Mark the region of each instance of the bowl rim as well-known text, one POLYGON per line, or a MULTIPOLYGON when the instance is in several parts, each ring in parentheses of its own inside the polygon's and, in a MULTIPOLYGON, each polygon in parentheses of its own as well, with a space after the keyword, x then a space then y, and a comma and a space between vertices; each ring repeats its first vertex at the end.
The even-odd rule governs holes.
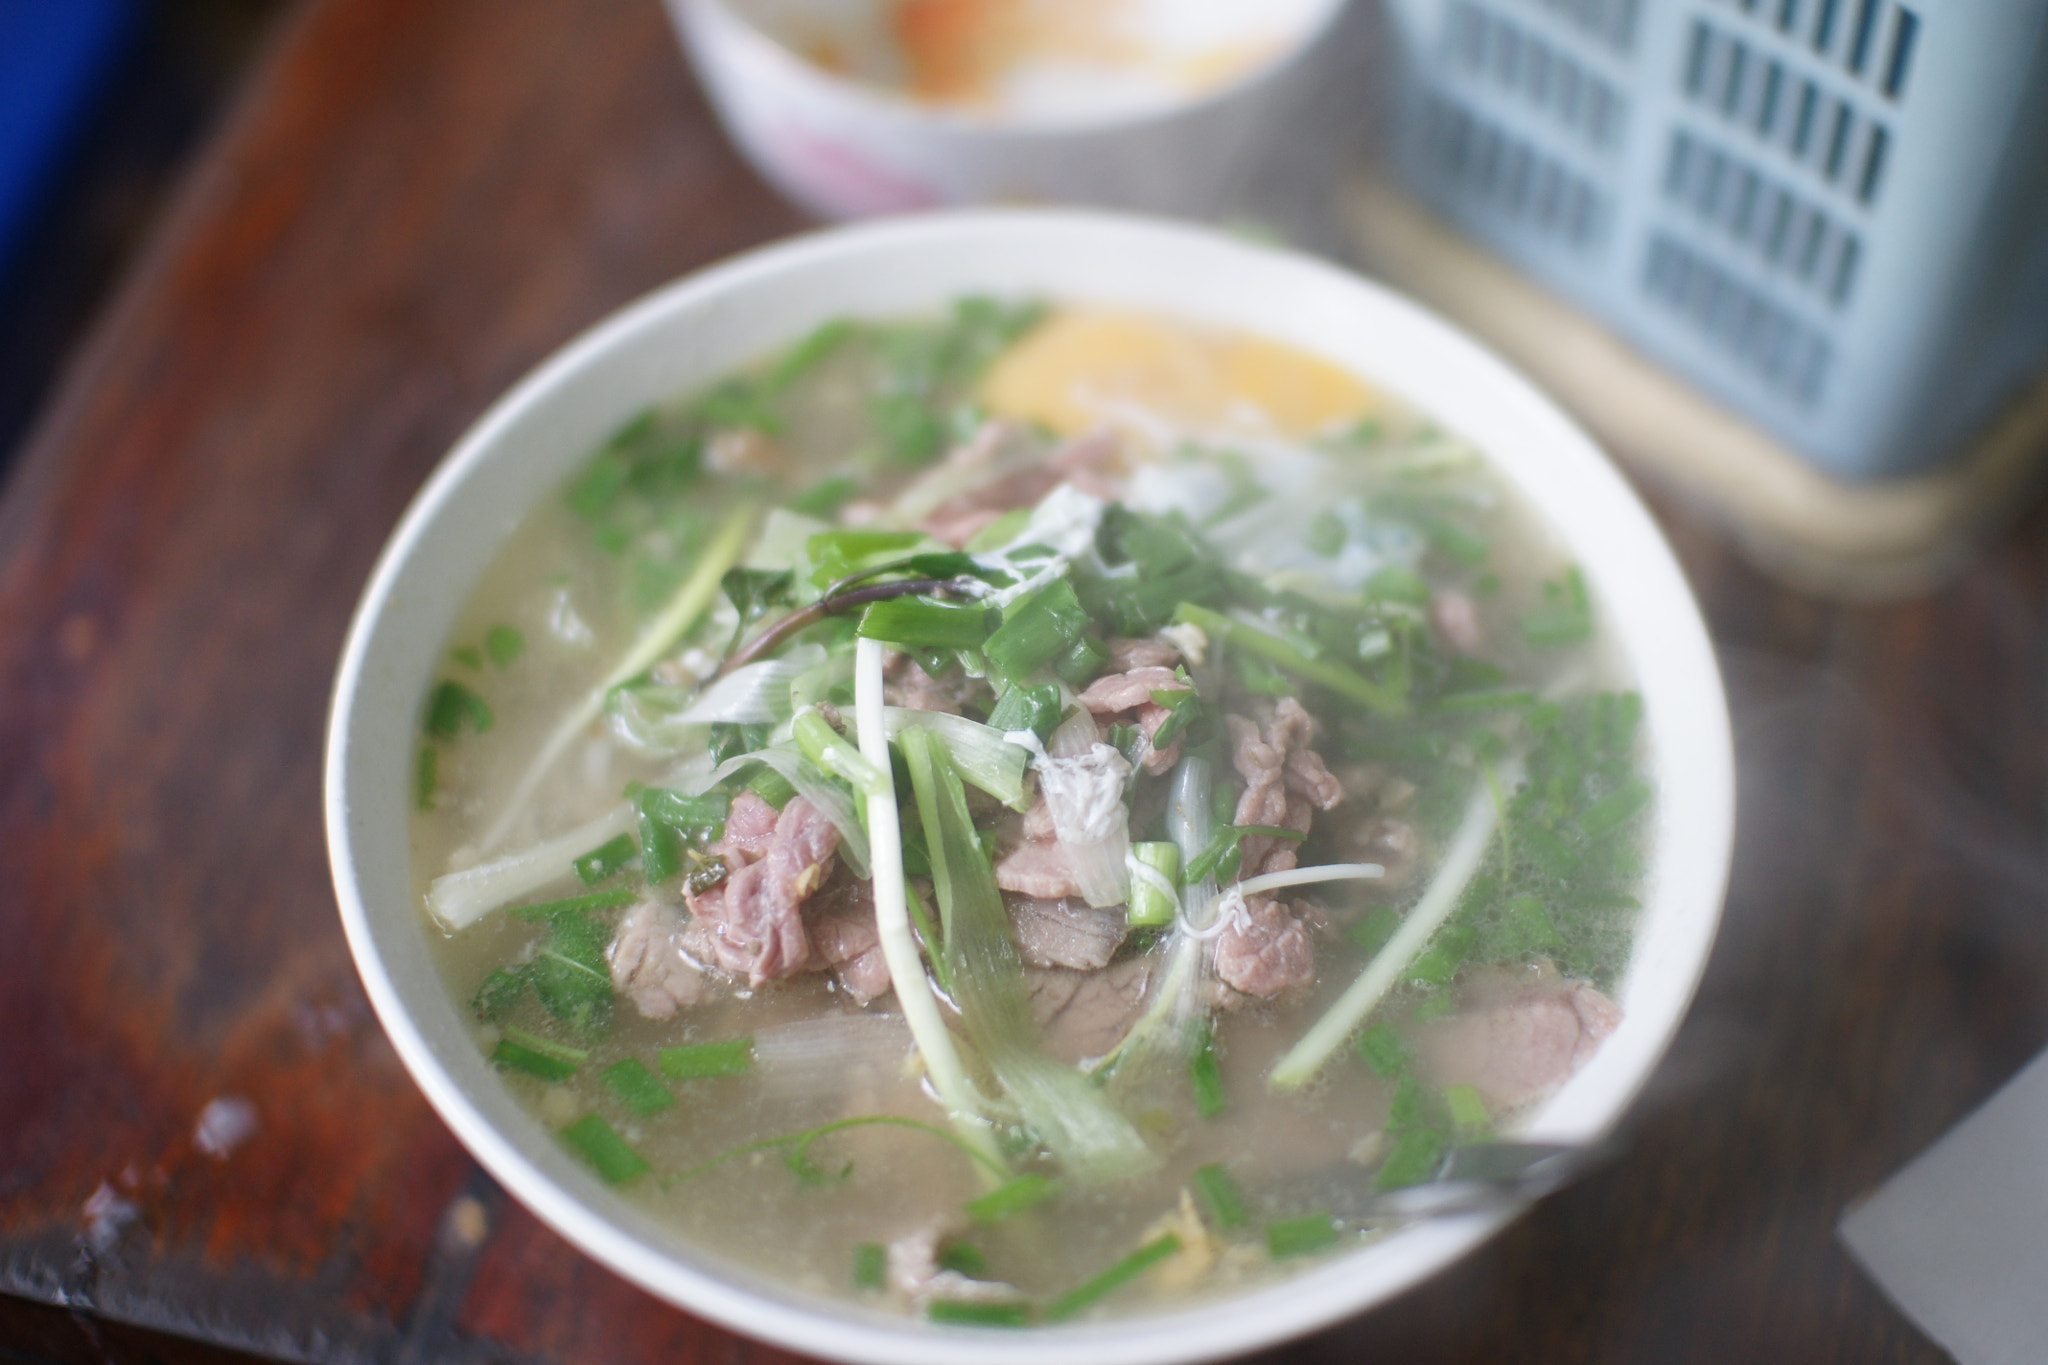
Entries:
MULTIPOLYGON (((863 114, 905 128, 957 137, 1048 139, 1091 136, 1152 127, 1220 105, 1273 81, 1308 57, 1335 29, 1351 0, 1313 0, 1320 8, 1302 29, 1259 60, 1221 82, 1187 95, 1106 114, 1014 117, 981 114, 941 104, 928 104, 883 86, 834 72, 809 61, 726 0, 667 0, 689 19, 726 26, 714 41, 743 41, 761 58, 771 53, 784 79, 821 90, 860 109, 863 114), (706 19, 689 14, 700 10, 706 19)), ((699 59, 712 60, 707 50, 699 59)))
MULTIPOLYGON (((882 1315, 819 1296, 779 1293, 709 1253, 694 1263, 592 1180, 553 1173, 488 1117, 423 1032, 384 959, 357 871, 365 855, 352 830, 354 736, 371 669, 372 634, 403 588, 407 566, 469 476, 566 381, 630 347, 664 319, 711 306, 790 270, 843 268, 872 253, 911 252, 960 237, 999 247, 1007 234, 1052 234, 1227 257, 1253 270, 1295 272, 1428 338, 1531 421, 1576 450, 1574 474, 1598 493, 1637 562, 1625 584, 1588 571, 1596 597, 1647 594, 1671 615, 1663 641, 1692 673, 1697 743, 1688 742, 1688 829, 1659 818, 1657 856, 1688 847, 1686 886, 1657 886, 1655 895, 1683 896, 1663 995, 1621 1058, 1612 1040, 1566 1090, 1603 1068, 1611 1100, 1589 1120, 1547 1130, 1545 1135, 1589 1140, 1607 1132, 1639 1092, 1675 1033, 1703 974, 1725 894, 1734 828, 1733 751, 1720 675, 1692 592, 1646 510, 1593 442, 1529 382, 1452 326, 1383 287, 1327 262, 1194 226, 1102 210, 987 209, 927 213, 824 229, 752 249, 663 286, 610 314, 555 351, 488 407, 439 462, 384 545, 350 624, 329 707, 323 792, 332 872, 346 936, 370 1001, 407 1070, 464 1145, 517 1199, 586 1254, 657 1296, 738 1332, 796 1350, 847 1361, 941 1365, 968 1351, 991 1363, 1059 1359, 1132 1365, 1209 1359, 1276 1343, 1351 1316, 1434 1274, 1510 1220, 1509 1211, 1468 1214, 1415 1227, 1382 1244, 1403 1247, 1402 1265, 1360 1280, 1351 1273, 1376 1251, 1371 1245, 1220 1302, 1135 1318, 1045 1327, 1009 1335, 882 1315)), ((417 932, 419 907, 406 907, 417 932)))

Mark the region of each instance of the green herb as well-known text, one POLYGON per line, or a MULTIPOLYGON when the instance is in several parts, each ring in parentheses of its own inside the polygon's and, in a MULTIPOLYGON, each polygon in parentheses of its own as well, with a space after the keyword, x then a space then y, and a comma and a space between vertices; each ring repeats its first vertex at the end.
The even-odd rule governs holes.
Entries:
POLYGON ((635 900, 635 893, 627 887, 616 887, 571 897, 514 907, 511 912, 521 918, 538 921, 551 921, 561 916, 623 907, 635 900))
POLYGON ((527 982, 523 972, 494 967, 484 978, 471 1000, 471 1009, 478 1019, 487 1022, 494 1022, 503 1018, 517 1003, 526 988, 527 982))
POLYGON ((1558 582, 1543 584, 1543 605, 1529 612, 1522 620, 1523 635, 1530 644, 1540 647, 1553 647, 1581 642, 1591 637, 1593 624, 1590 602, 1581 574, 1576 566, 1570 566, 1558 582))
POLYGON ((1060 655, 1081 639, 1091 622, 1069 579, 1063 576, 1005 612, 1000 626, 981 643, 984 656, 992 668, 1004 678, 1019 678, 1060 655))
POLYGON ((1380 1021, 1360 1032, 1356 1045, 1359 1052, 1375 1074, 1384 1079, 1392 1079, 1412 1066, 1413 1056, 1408 1044, 1388 1022, 1380 1021))
POLYGON ((951 604, 916 594, 875 601, 866 606, 858 625, 858 635, 899 645, 954 649, 980 647, 987 633, 989 611, 971 604, 951 604))
POLYGON ((712 1042, 664 1047, 658 1050, 658 1059, 662 1072, 672 1079, 681 1080, 747 1074, 753 1067, 753 1039, 749 1036, 712 1042))
POLYGON ((843 529, 817 533, 806 540, 805 555, 814 566, 810 579, 816 587, 825 588, 865 569, 875 568, 900 558, 907 552, 931 542, 923 532, 843 529))
POLYGON ((694 796, 659 787, 641 788, 634 798, 640 809, 646 815, 682 830, 699 832, 698 836, 706 840, 719 838, 730 809, 730 797, 720 792, 710 792, 694 796))
POLYGON ((1187 867, 1184 878, 1186 884, 1195 885, 1213 874, 1220 881, 1227 881, 1236 871, 1238 845, 1244 837, 1257 835, 1299 842, 1306 837, 1304 831, 1278 826, 1248 825, 1226 825, 1217 831, 1209 844, 1187 867))
POLYGON ((588 1055, 587 1051, 565 1046, 520 1029, 507 1027, 490 1056, 491 1062, 498 1067, 521 1070, 549 1082, 560 1081, 572 1076, 588 1055))
POLYGON ((642 812, 638 818, 639 842, 642 858, 642 872, 649 886, 661 883, 676 875, 682 868, 685 854, 683 838, 673 827, 642 812))
POLYGON ((415 806, 422 811, 432 811, 435 807, 434 799, 438 788, 438 750, 430 744, 424 744, 419 747, 415 768, 415 806))
POLYGON ((1193 689, 1151 689, 1149 695, 1153 703, 1166 709, 1168 713, 1152 736, 1151 742, 1155 750, 1164 750, 1176 742, 1194 720, 1202 714, 1201 704, 1193 689))
POLYGON ((1445 694, 1438 697, 1432 704, 1432 709, 1439 712, 1466 712, 1521 708, 1533 705, 1540 699, 1533 689, 1517 687, 1492 687, 1445 694))
POLYGON ((1414 1008, 1412 1016, 1416 1023, 1421 1023, 1447 1016, 1455 1011, 1455 1001, 1449 992, 1439 990, 1425 996, 1414 1008))
POLYGON ((963 1240, 952 1239, 939 1246, 934 1257, 935 1263, 940 1269, 953 1271, 971 1278, 981 1278, 987 1275, 988 1267, 985 1255, 979 1248, 963 1240))
POLYGON ((977 1300, 952 1300, 937 1298, 929 1303, 926 1311, 927 1319, 935 1323, 990 1327, 1019 1328, 1029 1326, 1031 1321, 1030 1305, 1023 1301, 992 1302, 977 1300))
POLYGON ((856 1289, 877 1293, 887 1287, 887 1250, 881 1243, 865 1242, 856 1245, 852 1253, 852 1282, 856 1289))
POLYGON ((625 1058, 600 1072, 600 1078, 634 1114, 645 1118, 674 1104, 674 1096, 641 1061, 635 1058, 625 1058))
POLYGON ((1431 591, 1426 581, 1409 568, 1395 564, 1388 564, 1375 571, 1366 581, 1365 592, 1368 599, 1378 602, 1394 602, 1418 607, 1427 606, 1431 596, 1431 591))
POLYGON ((1205 1118, 1213 1118, 1227 1109, 1227 1097, 1222 1083, 1212 1028, 1205 1018, 1197 1027, 1195 1047, 1190 1065, 1192 1087, 1198 1113, 1205 1118))
POLYGON ((1458 1084, 1445 1087, 1442 1092, 1452 1123, 1463 1128, 1483 1128, 1489 1123, 1491 1118, 1480 1092, 1472 1085, 1458 1084))
POLYGON ((1055 1192, 1057 1185, 1051 1178, 1034 1173, 1026 1173, 1013 1178, 982 1195, 967 1201, 963 1207, 971 1220, 982 1225, 993 1224, 1041 1203, 1055 1192))
POLYGON ((1062 720, 1060 688, 1055 684, 1047 683, 1034 685, 1013 685, 1004 691, 989 714, 987 723, 991 728, 1004 732, 1031 730, 1043 742, 1062 720))
POLYGON ((1258 695, 1281 697, 1294 695, 1297 689, 1288 679, 1263 658, 1254 652, 1239 650, 1230 652, 1230 661, 1234 667, 1241 686, 1248 692, 1258 695))
POLYGON ((1348 936, 1363 953, 1369 956, 1377 953, 1391 938, 1401 922, 1401 915, 1390 906, 1380 905, 1371 908, 1349 927, 1348 936))
POLYGON ((1218 1229, 1227 1230, 1241 1225, 1249 1216, 1247 1206, 1235 1182, 1222 1165, 1213 1163, 1196 1168, 1190 1175, 1188 1183, 1218 1229))
POLYGON ((1406 714, 1409 705, 1404 697, 1341 665, 1308 657, 1302 650, 1273 633, 1254 627, 1185 600, 1173 611, 1173 620, 1200 627, 1212 639, 1219 639, 1246 652, 1253 652, 1285 671, 1356 702, 1381 715, 1396 717, 1406 714))
POLYGON ((450 657, 471 670, 480 671, 483 666, 483 657, 481 651, 474 646, 463 645, 450 650, 450 657))
POLYGON ((1270 1256, 1276 1260, 1310 1254, 1335 1245, 1339 1239, 1338 1229, 1329 1214, 1319 1212, 1267 1223, 1266 1238, 1270 1256))
POLYGON ((428 733, 439 739, 454 739, 466 726, 478 735, 489 731, 495 722, 492 710, 479 694, 453 679, 440 681, 432 694, 427 707, 424 726, 428 733))
POLYGON ((1439 931, 1428 947, 1416 958, 1407 971, 1406 979, 1413 984, 1440 987, 1449 983, 1478 940, 1478 932, 1467 924, 1451 923, 1439 931))
POLYGON ((523 633, 515 627, 502 623, 491 626, 486 632, 483 643, 484 651, 496 667, 502 669, 509 667, 523 654, 526 643, 523 633))
POLYGON ((1044 1316, 1048 1322, 1064 1320, 1093 1305, 1135 1279, 1154 1266, 1179 1252, 1182 1244, 1176 1235, 1167 1233, 1150 1241, 1080 1285, 1053 1298, 1045 1305, 1044 1316))
POLYGON ((614 875, 638 854, 638 848, 631 835, 621 834, 573 860, 572 866, 580 880, 589 885, 602 881, 614 875))
POLYGON ((570 1149, 583 1159, 609 1184, 617 1185, 637 1177, 650 1169, 649 1163, 632 1147, 597 1113, 589 1113, 559 1130, 559 1136, 570 1149))
POLYGON ((557 912, 548 917, 548 937, 524 971, 546 1011, 558 1021, 581 1034, 595 1034, 608 1022, 614 994, 604 950, 612 937, 609 926, 583 912, 557 912))
POLYGON ((1399 1134, 1390 1153, 1374 1176, 1373 1187, 1381 1191, 1402 1188, 1432 1179, 1440 1168, 1448 1141, 1441 1130, 1428 1127, 1414 1127, 1399 1134))

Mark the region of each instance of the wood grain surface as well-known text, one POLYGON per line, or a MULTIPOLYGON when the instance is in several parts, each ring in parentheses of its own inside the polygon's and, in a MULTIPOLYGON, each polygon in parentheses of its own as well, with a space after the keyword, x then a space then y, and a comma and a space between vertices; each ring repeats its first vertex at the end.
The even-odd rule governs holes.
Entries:
MULTIPOLYGON (((238 1352, 295 1360, 769 1361, 789 1359, 658 1303, 579 1256, 501 1193, 432 1116, 371 1019, 338 928, 322 843, 318 778, 323 711, 346 620, 380 543, 435 460, 496 393, 575 331, 659 282, 805 224, 735 160, 689 78, 656 0, 312 0, 296 11, 42 424, 0 503, 0 1360, 229 1361, 238 1352)), ((1683 507, 1656 504, 1709 613, 1736 709, 1744 806, 1727 920, 1694 1011, 1624 1131, 1624 1155, 1431 1283, 1351 1323, 1267 1354, 1269 1361, 1940 1361, 1851 1264, 1832 1235, 1843 1209, 1988 1094, 2048 1039, 2048 915, 2044 915, 2047 519, 2037 513, 1938 597, 1886 609, 1829 607, 1769 584, 1683 507)))

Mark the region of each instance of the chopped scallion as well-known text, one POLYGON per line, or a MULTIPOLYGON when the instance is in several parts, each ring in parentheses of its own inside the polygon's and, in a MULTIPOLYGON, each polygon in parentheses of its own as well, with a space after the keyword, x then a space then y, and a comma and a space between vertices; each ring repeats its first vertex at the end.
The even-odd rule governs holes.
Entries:
POLYGON ((989 1270, 985 1254, 973 1244, 959 1239, 952 1239, 938 1247, 935 1254, 935 1264, 940 1268, 973 1278, 984 1278, 989 1270))
POLYGON ((422 811, 433 811, 434 799, 438 786, 438 751, 432 744, 422 744, 419 749, 415 769, 415 806, 422 811))
POLYGON ((1277 1260, 1313 1253, 1335 1245, 1339 1239, 1338 1229, 1329 1214, 1320 1212, 1267 1223, 1266 1238, 1270 1256, 1277 1260))
POLYGON ((478 735, 489 731, 494 723, 494 714, 482 697, 464 684, 451 679, 440 682, 429 700, 423 726, 429 734, 439 739, 452 739, 458 736, 466 726, 478 735))
POLYGON ((1190 1075, 1197 1111, 1203 1118, 1213 1118, 1227 1109, 1227 1097, 1222 1083, 1212 1029, 1206 1019, 1197 1027, 1196 1046, 1190 1062, 1190 1075))
POLYGON ((856 1289, 877 1293, 887 1287, 887 1249, 882 1243, 864 1242, 856 1245, 852 1253, 852 1281, 856 1289))
POLYGON ((1444 1087, 1442 1094, 1453 1123, 1459 1127, 1482 1128, 1490 1122, 1491 1117, 1483 1098, 1477 1088, 1468 1084, 1457 1084, 1444 1087))
POLYGON ((1179 907, 1180 857, 1178 846, 1168 841, 1134 843, 1130 855, 1143 869, 1149 869, 1153 877, 1134 869, 1131 881, 1131 894, 1127 909, 1127 923, 1133 927, 1162 926, 1171 924, 1179 907))
POLYGON ((750 1036, 720 1041, 659 1048, 658 1058, 661 1069, 671 1079, 680 1080, 746 1074, 753 1069, 753 1040, 750 1036))
POLYGON ((561 1081, 573 1075, 588 1054, 585 1050, 565 1046, 526 1031, 508 1027, 493 1049, 490 1059, 497 1067, 516 1069, 550 1082, 561 1081))
POLYGON ((976 1198, 968 1200, 963 1206, 970 1219, 979 1224, 993 1224, 1034 1206, 1051 1196, 1057 1187, 1051 1178, 1035 1173, 1027 1173, 1015 1177, 976 1198))
POLYGON ((903 595, 869 603, 859 620, 859 636, 902 646, 941 648, 973 648, 981 645, 987 633, 988 610, 975 605, 947 603, 919 595, 903 595))
POLYGON ((1409 1066, 1412 1056, 1409 1046, 1391 1024, 1382 1021, 1374 1024, 1361 1032, 1356 1044, 1358 1051, 1376 1075, 1384 1079, 1392 1079, 1409 1066))
POLYGON ((674 1103, 674 1096, 640 1060, 628 1057, 599 1072, 600 1078, 634 1114, 645 1117, 661 1111, 674 1103))
POLYGON ((982 650, 991 667, 1004 678, 1019 678, 1060 655, 1081 638, 1091 622, 1068 577, 1061 577, 1005 612, 1001 625, 988 636, 982 650))
POLYGON ((1031 730, 1043 743, 1061 721, 1061 694, 1057 685, 1048 683, 1035 685, 1013 685, 1004 691, 989 715, 987 723, 991 728, 1005 733, 1021 730, 1031 730))
POLYGON ((1592 634, 1592 616, 1590 603, 1583 579, 1577 566, 1568 567, 1559 582, 1543 584, 1544 604, 1528 613, 1522 620, 1523 636, 1530 644, 1540 647, 1552 647, 1581 642, 1592 634))
POLYGON ((559 1137, 609 1184, 621 1184, 650 1170, 650 1164, 597 1113, 589 1113, 559 1130, 559 1137))
POLYGON ((1248 1217, 1248 1210, 1238 1186, 1222 1165, 1213 1163, 1196 1168, 1190 1175, 1189 1184, 1218 1230, 1228 1230, 1242 1224, 1248 1217))
POLYGON ((1072 1316, 1126 1285, 1154 1266, 1179 1252, 1182 1244, 1176 1234, 1166 1233, 1145 1244, 1080 1285, 1057 1296, 1047 1303, 1044 1310, 1045 1321, 1059 1321, 1072 1316))
POLYGON ((624 907, 636 897, 630 888, 617 887, 576 896, 514 907, 511 914, 530 920, 547 921, 563 915, 624 907))
POLYGON ((1244 651, 1256 653, 1278 667, 1354 701, 1383 716, 1398 717, 1408 713, 1407 699, 1343 666, 1311 657, 1275 634, 1184 600, 1172 614, 1177 622, 1199 626, 1212 639, 1220 639, 1244 651))
POLYGON ((501 669, 507 668, 523 654, 526 642, 523 633, 515 627, 502 623, 491 626, 485 634, 483 644, 484 651, 494 665, 501 669))
POLYGON ((638 848, 631 835, 621 834, 575 859, 572 865, 578 877, 587 885, 595 884, 614 875, 638 854, 638 848))
POLYGON ((1432 1127, 1418 1126, 1399 1133, 1392 1150, 1372 1179, 1374 1188, 1383 1191, 1414 1185, 1433 1178, 1442 1163, 1447 1141, 1442 1132, 1432 1127))
POLYGON ((935 1323, 991 1327, 1019 1328, 1028 1326, 1031 1321, 1031 1306, 1025 1301, 1010 1301, 950 1300, 941 1298, 932 1300, 927 1307, 927 1319, 935 1323))

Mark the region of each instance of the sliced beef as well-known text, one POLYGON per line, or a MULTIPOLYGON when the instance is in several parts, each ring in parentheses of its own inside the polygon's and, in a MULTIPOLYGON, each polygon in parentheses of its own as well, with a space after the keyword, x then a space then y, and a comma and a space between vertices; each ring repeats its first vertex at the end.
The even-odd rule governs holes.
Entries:
POLYGON ((1440 589, 1432 595, 1429 608, 1430 623, 1437 637, 1451 653, 1465 655, 1476 653, 1484 643, 1476 605, 1469 595, 1456 589, 1440 589))
POLYGON ((1081 971, 1060 967, 1026 969, 1031 1009, 1042 1030, 1049 1053, 1072 1064, 1104 1056, 1117 1046, 1138 1018, 1148 998, 1155 962, 1150 956, 1132 957, 1100 971, 1081 971))
POLYGON ((631 998, 643 1017, 663 1019, 702 1000, 711 988, 708 978, 686 955, 684 944, 685 919, 678 911, 654 901, 642 901, 625 915, 607 952, 614 989, 631 998))
POLYGON ((936 1262, 940 1246, 954 1235, 955 1230, 935 1225, 888 1243, 886 1259, 890 1284, 914 1304, 922 1305, 934 1299, 968 1302, 1006 1302, 1018 1298, 1018 1290, 1002 1282, 974 1279, 953 1270, 940 1268, 936 1262))
POLYGON ((1008 897, 1013 931, 1020 956, 1027 965, 1095 970, 1106 966, 1127 935, 1125 915, 1119 910, 1096 909, 1079 898, 1042 899, 1028 896, 1008 897))
POLYGON ((843 989, 858 1003, 864 1005, 892 990, 892 981, 882 949, 870 882, 853 877, 843 866, 805 906, 805 919, 812 949, 812 968, 832 971, 843 989))
POLYGON ((1242 912, 1227 906, 1228 923, 1214 942, 1214 964, 1218 979, 1240 995, 1263 999, 1312 984, 1316 974, 1314 950, 1309 925, 1312 911, 1298 903, 1286 908, 1269 896, 1244 897, 1242 912))
POLYGON ((884 695, 888 704, 908 709, 943 712, 955 715, 962 714, 964 706, 978 694, 985 685, 957 666, 936 680, 908 655, 896 654, 888 665, 885 676, 884 695))
POLYGON ((1146 665, 1098 677, 1077 698, 1090 713, 1107 722, 1124 720, 1139 724, 1147 740, 1147 751, 1139 766, 1154 776, 1170 770, 1178 761, 1180 751, 1178 739, 1163 749, 1152 749, 1151 742, 1172 712, 1152 699, 1153 691, 1190 691, 1192 686, 1164 665, 1146 665))
MULTIPOLYGON (((1233 819, 1237 825, 1267 825, 1308 831, 1313 809, 1329 810, 1343 798, 1343 789, 1310 745, 1315 722, 1295 698, 1283 697, 1259 720, 1229 714, 1225 719, 1232 741, 1233 763, 1246 785, 1233 819)), ((1240 842, 1242 876, 1292 869, 1296 864, 1295 841, 1253 834, 1240 842)))
POLYGON ((1516 1109, 1550 1092, 1582 1067, 1621 1020, 1621 1010, 1589 983, 1571 981, 1548 969, 1494 969, 1472 973, 1459 987, 1459 1008, 1455 1013, 1420 1027, 1417 1046, 1433 1077, 1441 1084, 1474 1085, 1494 1115, 1516 1109))
POLYGON ((1000 856, 993 867, 999 889, 1030 897, 1052 899, 1080 896, 1081 892, 1065 855, 1056 841, 1049 839, 1027 839, 1000 856))
MULTIPOLYGON (((745 976, 753 987, 803 971, 812 954, 800 911, 801 903, 822 884, 835 856, 839 831, 805 797, 797 796, 781 811, 762 856, 732 871, 725 882, 695 898, 693 908, 720 968, 736 976, 745 976)), ((733 841, 732 821, 729 815, 725 843, 733 841)))
POLYGON ((1106 667, 1110 673, 1123 673, 1142 668, 1162 668, 1171 669, 1183 659, 1180 649, 1168 640, 1155 636, 1142 638, 1118 637, 1106 641, 1109 658, 1106 667))

